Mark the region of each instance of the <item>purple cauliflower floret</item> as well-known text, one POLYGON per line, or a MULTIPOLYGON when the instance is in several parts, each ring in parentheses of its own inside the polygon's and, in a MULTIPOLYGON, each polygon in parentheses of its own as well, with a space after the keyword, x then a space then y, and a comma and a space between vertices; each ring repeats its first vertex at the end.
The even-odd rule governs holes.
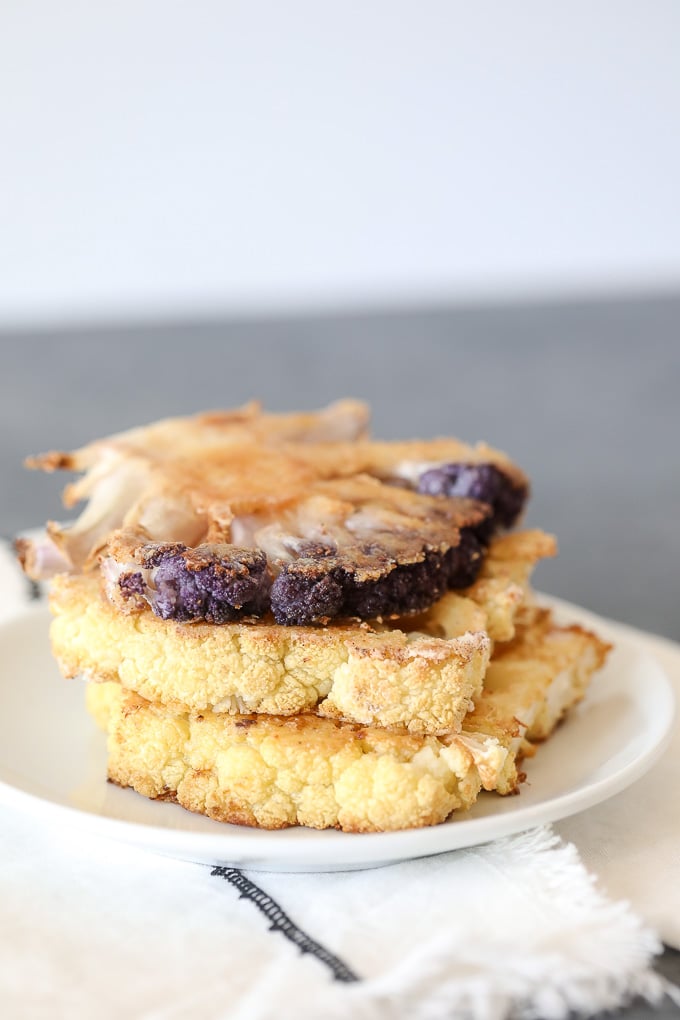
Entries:
POLYGON ((287 625, 303 625, 331 619, 341 615, 344 602, 344 595, 340 571, 307 571, 303 574, 292 565, 284 568, 274 582, 271 589, 271 609, 277 623, 287 625))
POLYGON ((458 545, 414 545, 415 532, 402 536, 390 534, 387 542, 370 540, 356 547, 311 540, 297 544, 295 560, 269 562, 265 550, 224 544, 204 544, 192 549, 180 543, 147 543, 133 565, 118 575, 118 592, 141 609, 146 601, 158 617, 182 622, 201 621, 220 624, 271 613, 278 624, 299 626, 322 623, 341 617, 367 619, 394 617, 424 611, 449 590, 469 587, 477 577, 484 557, 482 544, 490 533, 490 500, 501 506, 507 480, 491 466, 448 465, 422 474, 419 488, 431 495, 452 495, 451 488, 464 489, 477 500, 459 512, 472 523, 460 526, 458 545))
POLYGON ((418 480, 417 491, 426 495, 453 497, 467 497, 489 504, 493 511, 492 520, 484 523, 478 531, 479 537, 486 542, 498 527, 509 528, 515 523, 524 505, 528 494, 526 486, 518 485, 495 465, 487 463, 475 464, 448 464, 426 470, 418 480))
POLYGON ((367 619, 420 612, 428 608, 450 588, 466 587, 476 579, 482 562, 482 549, 471 528, 461 530, 460 545, 445 552, 428 551, 420 562, 390 565, 383 576, 369 580, 359 580, 346 568, 308 559, 296 561, 283 569, 271 588, 271 608, 277 623, 289 625, 312 624, 340 616, 367 619))
POLYGON ((143 597, 146 593, 146 585, 142 573, 137 571, 129 571, 120 576, 118 583, 123 594, 127 598, 133 598, 136 596, 143 597))
POLYGON ((287 625, 309 625, 341 617, 357 617, 365 619, 403 615, 425 610, 449 589, 467 586, 477 577, 483 554, 471 527, 461 529, 459 546, 443 551, 424 551, 421 561, 399 564, 380 547, 372 545, 364 550, 383 562, 381 575, 368 580, 347 561, 341 562, 331 549, 310 542, 303 547, 304 555, 283 567, 272 585, 270 567, 264 551, 224 545, 205 545, 192 549, 178 543, 147 545, 139 569, 121 572, 117 582, 124 597, 148 602, 155 614, 164 619, 183 622, 202 621, 221 624, 272 612, 277 623, 287 625))
POLYGON ((266 555, 259 550, 239 549, 230 546, 206 545, 191 549, 178 543, 150 551, 144 566, 151 569, 153 586, 146 593, 154 613, 164 619, 172 619, 182 622, 202 620, 218 624, 234 621, 249 615, 260 615, 267 610, 270 579, 266 555))

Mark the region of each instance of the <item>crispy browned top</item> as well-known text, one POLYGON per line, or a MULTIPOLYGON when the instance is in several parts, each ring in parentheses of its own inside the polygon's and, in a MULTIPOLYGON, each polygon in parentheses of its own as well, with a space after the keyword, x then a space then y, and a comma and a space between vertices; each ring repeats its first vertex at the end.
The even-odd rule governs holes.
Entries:
POLYGON ((24 551, 25 564, 55 562, 61 555, 64 569, 89 569, 105 552, 152 542, 179 542, 191 547, 203 542, 264 549, 271 562, 285 562, 313 545, 349 556, 358 568, 365 559, 368 576, 377 569, 374 560, 379 546, 381 557, 404 563, 421 561, 426 550, 442 553, 458 544, 461 528, 476 526, 488 511, 472 500, 427 496, 413 490, 419 474, 437 464, 457 461, 493 463, 518 485, 527 485, 523 473, 503 454, 483 445, 472 447, 454 439, 389 443, 367 440, 368 409, 364 404, 346 399, 317 412, 284 415, 266 414, 254 403, 239 409, 166 420, 96 441, 72 453, 52 452, 28 460, 28 465, 50 471, 64 467, 86 473, 65 489, 64 500, 67 507, 86 499, 90 502, 76 523, 67 529, 51 523, 48 528, 50 546, 24 551))

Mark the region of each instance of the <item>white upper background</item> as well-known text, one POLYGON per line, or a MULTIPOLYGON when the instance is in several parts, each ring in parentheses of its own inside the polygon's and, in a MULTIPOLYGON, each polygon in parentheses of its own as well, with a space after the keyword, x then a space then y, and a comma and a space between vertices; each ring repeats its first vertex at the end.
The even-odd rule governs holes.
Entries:
POLYGON ((675 0, 500 0, 496 2, 251 0, 244 2, 119 0, 110 4, 71 0, 5 0, 0 6, 0 327, 157 316, 243 314, 406 302, 476 300, 680 286, 680 4, 675 0))

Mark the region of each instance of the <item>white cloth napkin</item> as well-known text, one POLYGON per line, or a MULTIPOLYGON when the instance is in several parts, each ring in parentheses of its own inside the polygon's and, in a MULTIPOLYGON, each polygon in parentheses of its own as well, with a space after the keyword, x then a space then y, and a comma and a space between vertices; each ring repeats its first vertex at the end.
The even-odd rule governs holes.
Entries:
MULTIPOLYGON (((79 1016, 148 1018, 152 1020, 346 1017, 439 1020, 453 1016, 495 1020, 509 1016, 553 1018, 617 1007, 637 993, 657 1002, 667 988, 651 968, 660 944, 654 927, 677 944, 680 899, 673 831, 678 832, 678 798, 659 816, 658 784, 680 781, 677 744, 650 775, 618 798, 558 827, 579 845, 611 891, 634 904, 609 899, 581 862, 577 849, 546 827, 479 847, 363 872, 304 875, 250 873, 176 861, 70 830, 68 826, 51 827, 20 811, 0 806, 0 1016, 9 1018, 79 1016)), ((0 617, 15 612, 28 591, 4 550, 0 550, 0 617)), ((680 648, 648 638, 652 650, 660 649, 680 691, 680 648)))
MULTIPOLYGON (((584 862, 601 880, 609 895, 626 898, 648 924, 654 927, 665 943, 680 950, 680 645, 617 623, 615 629, 629 639, 633 639, 660 662, 674 686, 678 708, 671 742, 660 761, 643 778, 614 798, 587 811, 562 821, 555 826, 560 835, 577 846, 584 862)), ((597 629, 599 620, 596 616, 578 611, 597 629)))

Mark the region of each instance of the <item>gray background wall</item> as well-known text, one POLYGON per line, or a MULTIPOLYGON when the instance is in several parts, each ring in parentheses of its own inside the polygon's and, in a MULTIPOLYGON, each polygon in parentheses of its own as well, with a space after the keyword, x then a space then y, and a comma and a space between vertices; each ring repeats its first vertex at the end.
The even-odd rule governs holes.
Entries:
POLYGON ((58 495, 65 478, 27 473, 20 464, 25 455, 49 448, 71 448, 91 438, 168 415, 238 404, 256 396, 272 409, 312 408, 349 394, 372 402, 375 434, 388 438, 454 434, 469 440, 482 438, 508 451, 532 476, 534 493, 527 521, 557 533, 562 551, 558 561, 540 566, 537 581, 542 588, 605 614, 680 639, 678 580, 680 561, 680 297, 646 301, 450 310, 273 321, 202 323, 54 334, 7 334, 1 339, 4 368, 0 380, 0 466, 4 482, 0 507, 0 527, 6 535, 60 515, 58 495))

